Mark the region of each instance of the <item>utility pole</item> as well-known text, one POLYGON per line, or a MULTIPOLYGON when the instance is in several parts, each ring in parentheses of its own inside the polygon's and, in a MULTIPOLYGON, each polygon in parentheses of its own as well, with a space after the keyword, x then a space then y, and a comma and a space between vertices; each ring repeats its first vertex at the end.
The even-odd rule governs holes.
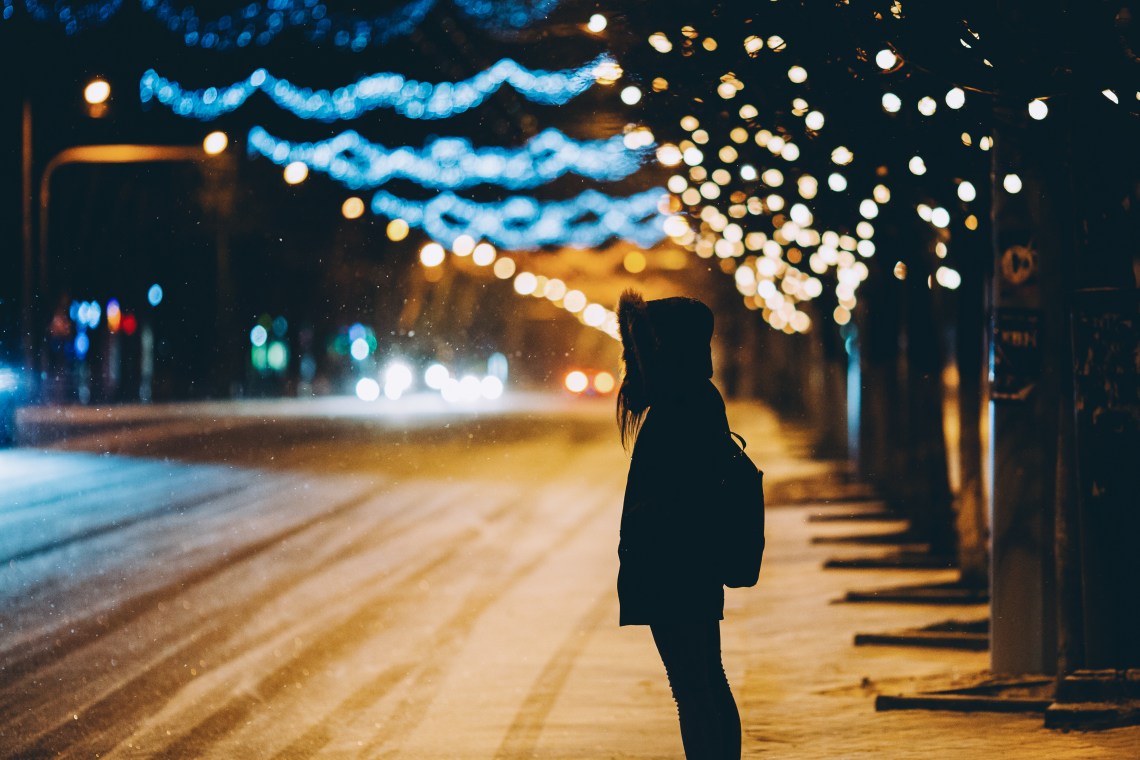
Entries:
MULTIPOLYGON (((1058 630, 1055 541, 1057 506, 1057 472, 1069 464, 1057 447, 1064 407, 1062 375, 1072 372, 1069 345, 1068 303, 1076 236, 1069 148, 1072 140, 1063 127, 1067 105, 1063 98, 1050 101, 1048 119, 1032 122, 1027 111, 1029 97, 1020 83, 1030 81, 1028 51, 1007 39, 1016 57, 995 100, 995 128, 992 164, 994 264, 992 294, 990 368, 992 486, 990 496, 992 536, 991 591, 991 670, 1004 674, 1056 673, 1058 630)), ((1009 29, 1018 29, 1026 39, 1056 39, 1065 22, 1065 0, 1001 0, 997 11, 1009 29)))
POLYGON ((993 157, 995 266, 990 356, 993 483, 991 491, 992 559, 991 586, 991 669, 999 674, 1054 673, 1055 626, 1053 547, 1055 470, 1058 415, 1057 348, 1066 336, 1054 296, 1060 279, 1059 264, 1067 252, 1050 211, 1065 213, 1042 169, 1042 159, 1028 143, 1023 115, 1008 110, 996 126, 993 157))
MULTIPOLYGON (((1140 138, 1134 106, 1122 93, 1134 91, 1136 56, 1129 41, 1131 16, 1064 0, 998 0, 992 25, 980 39, 995 63, 990 273, 964 268, 962 314, 968 318, 985 302, 988 378, 975 394, 977 332, 966 319, 959 319, 959 365, 962 370, 963 511, 977 502, 978 460, 989 464, 984 500, 990 516, 991 670, 998 675, 1057 674, 1056 702, 1046 712, 1046 726, 1086 728, 1136 723, 1140 658, 1140 608, 1134 599, 1140 580, 1140 554, 1134 546, 1140 531, 1140 468, 1135 465, 1140 443, 1140 300, 1135 266, 1140 160, 1132 148, 1140 138), (976 431, 967 428, 987 414, 971 405, 988 399, 988 435, 981 438, 983 457, 975 455, 976 431)), ((985 554, 962 555, 963 576, 981 568, 985 554)))
MULTIPOLYGON (((1060 156, 1071 168, 1074 185, 1075 254, 1066 271, 1070 361, 1062 398, 1065 413, 1058 446, 1068 457, 1058 469, 1058 507, 1057 538, 1059 599, 1062 609, 1061 672, 1065 674, 1082 669, 1111 672, 1118 683, 1106 686, 1106 700, 1120 699, 1119 683, 1131 683, 1131 700, 1138 696, 1134 673, 1140 666, 1140 611, 1135 594, 1140 581, 1140 554, 1134 547, 1140 528, 1137 494, 1140 490, 1140 468, 1136 467, 1140 441, 1140 308, 1135 267, 1137 205, 1140 201, 1138 162, 1132 149, 1140 137, 1136 119, 1093 87, 1072 96, 1073 110, 1067 121, 1068 150, 1060 156), (1096 125, 1096 140, 1075 140, 1086 135, 1088 122, 1096 125), (1130 158, 1120 162, 1121 151, 1130 158)), ((1090 51, 1078 50, 1075 58, 1084 58, 1090 51)))
POLYGON ((21 233, 23 258, 22 277, 22 323, 21 328, 23 360, 26 373, 30 375, 35 365, 33 337, 35 333, 36 309, 32 301, 32 294, 34 275, 30 265, 33 259, 34 249, 33 232, 34 228, 33 213, 33 200, 34 194, 33 173, 32 107, 30 97, 25 96, 22 106, 21 199, 22 218, 21 233))
MULTIPOLYGON (((956 363, 958 372, 959 472, 957 519, 959 569, 962 583, 971 587, 988 588, 988 546, 985 457, 983 448, 988 422, 986 390, 987 364, 984 360, 988 344, 987 336, 988 290, 991 286, 993 263, 989 219, 979 220, 979 229, 954 236, 954 244, 961 266, 962 283, 958 291, 955 340, 956 363)), ((982 187, 984 199, 990 200, 989 191, 982 187)), ((991 203, 978 206, 988 207, 991 203)))

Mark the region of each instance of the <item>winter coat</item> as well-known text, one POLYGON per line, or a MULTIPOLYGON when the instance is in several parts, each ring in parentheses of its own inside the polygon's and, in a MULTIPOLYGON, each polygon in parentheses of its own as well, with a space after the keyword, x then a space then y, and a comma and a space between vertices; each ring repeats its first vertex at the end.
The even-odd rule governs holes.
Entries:
POLYGON ((702 379, 667 400, 656 402, 649 409, 634 445, 624 499, 619 546, 620 569, 617 582, 621 625, 650 624, 673 620, 718 620, 723 618, 724 589, 713 568, 717 549, 710 512, 714 455, 722 451, 728 426, 723 399, 711 382, 702 379))

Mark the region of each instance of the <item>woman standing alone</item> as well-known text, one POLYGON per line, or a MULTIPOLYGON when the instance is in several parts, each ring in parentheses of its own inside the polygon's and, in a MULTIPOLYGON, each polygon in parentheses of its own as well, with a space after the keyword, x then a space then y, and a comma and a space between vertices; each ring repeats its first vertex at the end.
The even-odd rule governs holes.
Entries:
POLYGON ((618 585, 621 625, 648 625, 664 665, 677 707, 683 744, 688 760, 739 760, 741 750, 740 717, 721 662, 720 631, 725 596, 716 563, 718 546, 711 511, 716 455, 723 452, 728 429, 724 401, 712 382, 711 343, 714 316, 707 306, 692 298, 668 298, 646 302, 634 291, 626 291, 619 300, 618 313, 623 347, 623 378, 617 400, 617 420, 623 445, 633 450, 625 494, 621 524, 618 585))

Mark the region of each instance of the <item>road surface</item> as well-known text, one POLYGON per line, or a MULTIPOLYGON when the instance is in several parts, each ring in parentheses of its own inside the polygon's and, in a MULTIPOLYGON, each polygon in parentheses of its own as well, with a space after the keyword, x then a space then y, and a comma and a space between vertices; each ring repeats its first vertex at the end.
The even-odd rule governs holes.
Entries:
MULTIPOLYGON (((683 755, 664 675, 645 628, 617 628, 616 542, 625 465, 608 405, 541 397, 480 411, 356 404, 348 401, 227 404, 93 410, 38 410, 25 421, 42 446, 0 452, 0 758, 678 758, 683 755)), ((744 715, 746 757, 1134 757, 1140 733, 1131 729, 1092 735, 1059 735, 1040 728, 1040 717, 872 712, 875 690, 984 669, 985 654, 853 649, 852 626, 889 628, 947 614, 939 611, 827 604, 853 576, 820 571, 821 549, 808 544, 803 507, 771 510, 766 578, 756 590, 729 593, 725 659, 744 715)), ((759 407, 739 407, 733 414, 773 484, 827 474, 828 467, 804 458, 802 442, 759 407)), ((864 586, 899 576, 859 575, 864 586)))

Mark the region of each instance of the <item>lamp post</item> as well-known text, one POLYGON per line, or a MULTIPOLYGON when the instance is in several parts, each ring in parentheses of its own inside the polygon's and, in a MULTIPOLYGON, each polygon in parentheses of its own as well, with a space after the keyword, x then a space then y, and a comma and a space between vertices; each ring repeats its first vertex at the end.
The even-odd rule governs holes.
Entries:
MULTIPOLYGON (((71 164, 112 164, 174 162, 195 162, 214 158, 222 152, 211 152, 208 146, 169 146, 138 144, 80 145, 66 149, 55 155, 46 165, 40 177, 39 194, 38 289, 41 297, 46 296, 49 283, 48 265, 51 182, 56 169, 71 164)), ((31 193, 26 192, 24 202, 24 221, 23 332, 25 362, 29 370, 34 368, 34 344, 40 332, 32 297, 33 280, 32 271, 33 244, 31 238, 31 193)), ((31 163, 26 157, 23 170, 26 189, 31 189, 31 163)), ((25 109, 25 143, 30 142, 30 113, 25 109)), ((25 144, 25 154, 30 157, 30 151, 25 144)))

